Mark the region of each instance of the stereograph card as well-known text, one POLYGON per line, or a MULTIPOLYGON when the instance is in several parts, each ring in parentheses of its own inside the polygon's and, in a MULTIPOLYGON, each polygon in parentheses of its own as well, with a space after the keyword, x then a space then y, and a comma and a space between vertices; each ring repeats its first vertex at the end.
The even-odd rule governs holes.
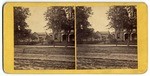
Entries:
POLYGON ((97 73, 101 74, 124 73, 128 74, 131 73, 142 73, 146 72, 147 68, 148 60, 148 37, 147 33, 148 21, 148 15, 147 4, 138 2, 119 2, 115 3, 93 2, 85 3, 87 2, 79 3, 64 3, 56 2, 52 3, 48 2, 14 2, 9 2, 4 4, 3 9, 3 70, 7 73, 61 73, 97 73))

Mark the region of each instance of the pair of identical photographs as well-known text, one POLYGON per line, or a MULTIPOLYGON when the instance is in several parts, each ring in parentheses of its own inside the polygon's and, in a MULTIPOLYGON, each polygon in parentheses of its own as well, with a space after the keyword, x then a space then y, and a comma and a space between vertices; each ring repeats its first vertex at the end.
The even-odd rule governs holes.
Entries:
POLYGON ((115 74, 116 73, 140 73, 145 71, 147 66, 147 58, 141 59, 146 55, 147 51, 147 41, 142 39, 147 39, 147 35, 140 37, 143 33, 147 33, 147 30, 141 30, 147 28, 147 6, 143 3, 83 3, 6 3, 4 6, 4 66, 4 70, 14 73, 18 73, 22 71, 22 73, 36 73, 41 70, 47 71, 43 73, 58 73, 57 70, 60 73, 88 73, 88 71, 92 71, 94 73, 112 73, 108 70, 116 70, 115 74), (142 12, 146 13, 142 16, 142 12), (144 65, 141 61, 145 61, 144 65), (51 72, 55 69, 56 71, 51 72), (139 46, 145 44, 141 47, 139 46), (138 70, 141 69, 141 71, 138 70))

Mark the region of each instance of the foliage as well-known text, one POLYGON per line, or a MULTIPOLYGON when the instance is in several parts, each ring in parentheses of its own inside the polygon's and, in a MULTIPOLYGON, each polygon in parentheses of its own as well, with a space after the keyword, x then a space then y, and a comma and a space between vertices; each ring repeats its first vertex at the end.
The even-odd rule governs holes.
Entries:
POLYGON ((73 7, 68 6, 64 7, 66 6, 62 7, 64 6, 60 7, 61 6, 57 7, 59 6, 56 6, 52 7, 48 7, 47 10, 44 15, 45 15, 45 18, 48 22, 46 26, 44 26, 48 28, 46 29, 52 29, 53 32, 61 32, 63 30, 66 34, 70 33, 71 30, 74 29, 74 11, 73 7))
POLYGON ((49 28, 50 30, 51 28, 54 35, 53 35, 54 37, 56 33, 57 34, 63 31, 66 36, 65 40, 66 42, 66 47, 68 42, 68 37, 71 32, 71 30, 74 30, 74 11, 73 7, 69 6, 58 6, 60 7, 56 6, 52 6, 54 7, 48 7, 47 10, 44 15, 45 15, 45 18, 48 22, 46 26, 44 27, 47 27, 47 31, 49 28))
POLYGON ((100 38, 98 30, 97 32, 93 32, 92 38, 93 37, 95 39, 99 39, 100 38))
POLYGON ((31 36, 30 34, 30 38, 33 40, 37 40, 38 38, 38 36, 32 34, 31 36))
POLYGON ((15 41, 17 41, 21 39, 25 39, 25 38, 29 37, 31 30, 25 28, 29 27, 28 26, 26 22, 25 23, 26 18, 30 15, 29 10, 28 8, 18 7, 14 7, 14 37, 15 41))
POLYGON ((108 12, 107 11, 108 17, 108 18, 110 21, 108 25, 109 26, 111 27, 109 28, 114 28, 116 32, 117 31, 121 31, 126 30, 126 31, 128 34, 128 44, 130 40, 130 34, 132 33, 133 29, 136 29, 137 25, 137 13, 136 6, 113 6, 111 7, 110 8, 108 12))
POLYGON ((135 27, 137 26, 137 22, 136 7, 134 6, 112 6, 114 7, 110 7, 110 8, 107 14, 108 14, 108 19, 110 20, 109 25, 110 27, 116 29, 114 30, 124 29, 128 30, 128 32, 132 31, 134 28, 135 27))
POLYGON ((92 15, 92 11, 91 7, 79 6, 77 7, 76 8, 76 22, 77 36, 77 41, 81 41, 81 39, 86 39, 90 37, 93 33, 94 29, 92 28, 88 28, 92 25, 88 22, 88 17, 89 19, 90 15, 92 15))

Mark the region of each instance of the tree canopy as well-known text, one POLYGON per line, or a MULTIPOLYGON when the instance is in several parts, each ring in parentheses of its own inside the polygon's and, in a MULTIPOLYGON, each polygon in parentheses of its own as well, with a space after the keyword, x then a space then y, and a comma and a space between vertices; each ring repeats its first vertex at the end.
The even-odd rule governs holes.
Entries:
POLYGON ((29 10, 29 8, 18 7, 14 7, 14 38, 16 41, 20 39, 24 39, 30 35, 31 30, 25 28, 29 27, 28 26, 25 20, 26 20, 26 18, 30 15, 29 10))
POLYGON ((110 7, 110 8, 107 14, 108 14, 108 18, 110 21, 108 26, 110 26, 110 28, 114 28, 116 30, 123 30, 124 29, 128 31, 126 32, 132 32, 132 31, 137 25, 137 11, 135 6, 114 6, 110 7))
POLYGON ((69 6, 63 7, 64 6, 60 7, 61 6, 57 7, 59 6, 55 6, 51 7, 48 7, 47 10, 44 15, 45 15, 45 18, 48 22, 46 26, 44 26, 48 28, 46 29, 52 29, 53 32, 59 32, 63 30, 64 31, 66 32, 64 33, 68 33, 66 34, 70 33, 71 30, 74 29, 74 11, 73 7, 69 6))
POLYGON ((137 11, 136 6, 114 6, 110 7, 110 8, 108 12, 107 11, 108 17, 108 18, 110 21, 108 25, 109 26, 111 27, 109 28, 114 28, 116 32, 117 31, 119 30, 120 31, 124 31, 125 30, 127 32, 128 36, 127 40, 128 38, 127 45, 129 46, 131 32, 132 34, 133 30, 133 29, 137 29, 137 11))
POLYGON ((65 39, 64 39, 66 42, 66 48, 67 46, 69 34, 71 34, 71 31, 74 30, 74 19, 75 21, 74 17, 75 19, 74 14, 74 8, 71 6, 54 6, 52 7, 48 7, 47 10, 44 15, 45 15, 45 18, 48 22, 46 26, 44 27, 47 27, 47 31, 49 29, 51 29, 54 37, 54 39, 56 35, 59 35, 57 34, 63 31, 65 36, 65 39))
POLYGON ((93 28, 89 28, 91 25, 88 20, 88 18, 92 15, 92 11, 91 7, 79 6, 77 7, 76 8, 76 22, 77 36, 77 41, 81 41, 81 39, 86 39, 91 36, 94 30, 93 28))

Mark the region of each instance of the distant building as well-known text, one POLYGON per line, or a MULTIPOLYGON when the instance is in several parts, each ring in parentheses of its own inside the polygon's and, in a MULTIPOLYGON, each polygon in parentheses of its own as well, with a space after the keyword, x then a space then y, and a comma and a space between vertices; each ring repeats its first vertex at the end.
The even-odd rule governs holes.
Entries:
POLYGON ((69 33, 68 38, 64 31, 58 32, 49 33, 43 32, 34 32, 32 35, 36 38, 33 40, 39 41, 37 42, 43 41, 44 41, 44 42, 48 40, 49 39, 47 39, 47 36, 51 36, 49 37, 48 38, 50 38, 49 40, 54 40, 56 42, 62 42, 66 41, 66 38, 68 42, 73 42, 74 40, 74 30, 71 30, 70 35, 69 33))
POLYGON ((101 31, 100 34, 101 32, 101 37, 103 41, 105 39, 107 42, 109 39, 110 32, 108 31, 101 31))
POLYGON ((67 40, 69 42, 74 42, 74 32, 73 28, 67 37, 67 35, 63 30, 59 32, 53 32, 53 37, 55 38, 52 38, 56 41, 54 42, 63 42, 67 40))
POLYGON ((35 40, 40 41, 41 40, 46 41, 46 33, 44 32, 35 32, 32 34, 35 38, 36 36, 35 40))
POLYGON ((99 42, 100 41, 108 43, 109 41, 109 36, 111 35, 109 31, 96 31, 98 32, 94 32, 92 36, 86 39, 81 40, 84 41, 98 41, 99 42))
POLYGON ((103 40, 107 41, 109 40, 109 38, 110 32, 108 31, 97 31, 96 34, 98 37, 99 35, 98 40, 101 41, 105 41, 103 40))
POLYGON ((113 32, 111 34, 113 36, 114 39, 117 39, 117 41, 125 41, 128 40, 128 38, 130 38, 130 41, 137 41, 137 30, 136 29, 133 29, 132 33, 129 35, 129 33, 126 30, 118 30, 116 32, 113 32), (130 37, 129 36, 130 36, 130 37))

